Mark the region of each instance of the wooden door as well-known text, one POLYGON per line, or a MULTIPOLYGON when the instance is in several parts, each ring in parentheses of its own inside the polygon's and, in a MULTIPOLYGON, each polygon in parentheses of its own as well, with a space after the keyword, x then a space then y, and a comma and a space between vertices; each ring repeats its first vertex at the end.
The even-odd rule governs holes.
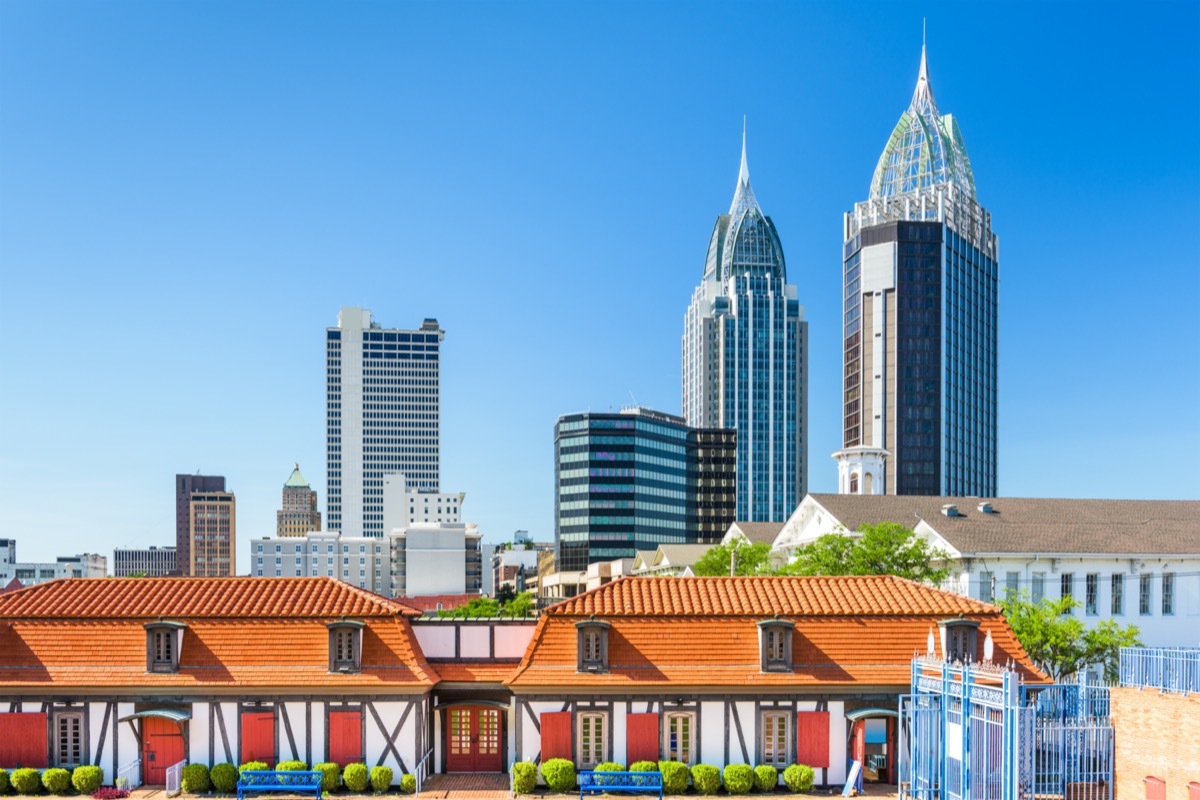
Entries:
POLYGON ((865 720, 860 719, 853 723, 851 743, 851 759, 860 762, 865 769, 866 752, 865 741, 865 720))
POLYGON ((178 724, 171 720, 155 717, 146 717, 141 720, 143 739, 143 783, 147 785, 166 785, 166 770, 177 763, 184 760, 184 741, 178 724))
POLYGON ((501 713, 499 708, 464 706, 447 709, 447 755, 446 768, 448 772, 498 772, 502 770, 501 740, 501 713))
POLYGON ((328 760, 343 766, 350 763, 364 762, 362 716, 362 711, 332 711, 329 715, 329 747, 328 760))
POLYGON ((275 717, 273 711, 248 711, 241 714, 241 763, 252 761, 260 761, 266 763, 272 769, 275 764, 275 717))

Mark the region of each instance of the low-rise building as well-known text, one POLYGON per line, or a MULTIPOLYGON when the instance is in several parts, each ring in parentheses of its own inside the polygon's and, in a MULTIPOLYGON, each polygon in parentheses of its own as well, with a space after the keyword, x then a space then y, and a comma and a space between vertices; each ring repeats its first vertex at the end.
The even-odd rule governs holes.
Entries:
POLYGON ((692 566, 714 546, 710 544, 700 544, 698 545, 661 545, 654 551, 640 551, 633 561, 630 573, 636 577, 666 576, 681 577, 693 576, 692 566))
POLYGON ((99 554, 85 553, 69 556, 58 556, 54 562, 18 562, 16 554, 16 539, 3 537, 0 541, 0 585, 6 584, 15 579, 23 586, 29 586, 61 578, 98 578, 107 576, 107 557, 99 554))
POLYGON ((170 575, 175 570, 177 554, 175 546, 156 547, 152 546, 146 548, 118 548, 114 550, 113 573, 115 577, 128 577, 134 575, 149 577, 161 577, 170 575))

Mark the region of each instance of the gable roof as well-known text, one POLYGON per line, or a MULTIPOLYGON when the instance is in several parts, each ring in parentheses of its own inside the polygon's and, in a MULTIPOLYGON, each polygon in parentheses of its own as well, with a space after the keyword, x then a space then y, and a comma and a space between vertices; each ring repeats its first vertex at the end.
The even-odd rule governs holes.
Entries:
POLYGON ((693 564, 702 557, 714 544, 663 544, 659 546, 652 564, 654 566, 668 565, 675 566, 684 566, 693 564))
POLYGON ((736 529, 742 533, 750 543, 773 543, 786 523, 782 522, 761 522, 735 521, 732 525, 730 530, 736 529))
POLYGON ((989 498, 849 495, 821 494, 810 496, 852 532, 864 525, 890 521, 910 525, 922 520, 958 551, 965 554, 1036 553, 1088 553, 1134 555, 1200 555, 1200 501, 1178 500, 1119 500, 1031 498, 989 498), (959 516, 949 517, 941 512, 945 504, 956 504, 959 516), (993 513, 979 512, 978 505, 990 502, 993 513))

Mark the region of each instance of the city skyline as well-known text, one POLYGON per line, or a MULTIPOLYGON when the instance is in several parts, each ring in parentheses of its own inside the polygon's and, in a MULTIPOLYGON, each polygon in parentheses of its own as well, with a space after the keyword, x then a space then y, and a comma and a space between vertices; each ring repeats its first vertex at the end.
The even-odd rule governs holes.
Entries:
POLYGON ((920 49, 920 17, 928 16, 932 77, 968 134, 982 203, 996 216, 1004 240, 1000 348, 999 493, 1004 496, 1195 498, 1197 466, 1154 470, 1161 447, 1198 444, 1200 421, 1185 413, 1164 438, 1160 419, 1198 395, 1187 316, 1164 312, 1154 266, 1168 265, 1170 293, 1190 296, 1200 285, 1195 253, 1200 245, 1200 59, 1186 43, 1200 15, 1192 4, 1161 4, 1165 16, 1103 5, 1082 21, 1066 7, 1019 9, 899 4, 863 14, 829 4, 755 6, 773 25, 701 5, 685 16, 665 7, 475 7, 453 26, 439 7, 366 8, 332 15, 327 5, 299 4, 284 24, 264 6, 198 5, 7 3, 0 10, 0 93, 7 123, 0 133, 0 259, 7 289, 0 294, 0 362, 10 379, 0 398, 0 531, 36 561, 67 552, 170 544, 171 475, 222 474, 238 495, 240 539, 271 535, 287 464, 303 463, 313 487, 325 487, 320 335, 339 306, 362 305, 391 326, 436 317, 447 331, 442 372, 442 482, 471 494, 473 519, 491 542, 524 528, 544 539, 553 529, 552 422, 563 413, 640 403, 672 413, 679 411, 679 299, 693 289, 701 239, 711 229, 713 202, 728 197, 730 155, 746 114, 760 200, 780 227, 810 328, 808 491, 834 491, 841 438, 841 214, 864 196, 881 140, 909 92, 920 49), (1112 105, 1128 95, 1165 114, 1143 158, 1131 159, 1112 144, 1112 105), (739 70, 714 70, 710 54, 740 37, 754 39, 739 70), (193 390, 208 371, 223 375, 221 389, 193 390))

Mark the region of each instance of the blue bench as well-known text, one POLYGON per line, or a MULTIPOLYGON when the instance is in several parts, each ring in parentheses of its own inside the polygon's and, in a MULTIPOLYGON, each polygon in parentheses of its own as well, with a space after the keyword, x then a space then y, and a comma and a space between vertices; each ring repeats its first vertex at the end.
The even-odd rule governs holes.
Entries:
POLYGON ((247 770, 240 773, 236 789, 239 800, 243 800, 248 795, 270 792, 283 792, 301 794, 310 794, 319 798, 321 794, 322 771, 298 771, 247 770))
POLYGON ((602 794, 615 791, 650 793, 657 793, 661 799, 663 795, 663 784, 661 772, 631 772, 583 771, 577 774, 581 800, 585 794, 602 794))

